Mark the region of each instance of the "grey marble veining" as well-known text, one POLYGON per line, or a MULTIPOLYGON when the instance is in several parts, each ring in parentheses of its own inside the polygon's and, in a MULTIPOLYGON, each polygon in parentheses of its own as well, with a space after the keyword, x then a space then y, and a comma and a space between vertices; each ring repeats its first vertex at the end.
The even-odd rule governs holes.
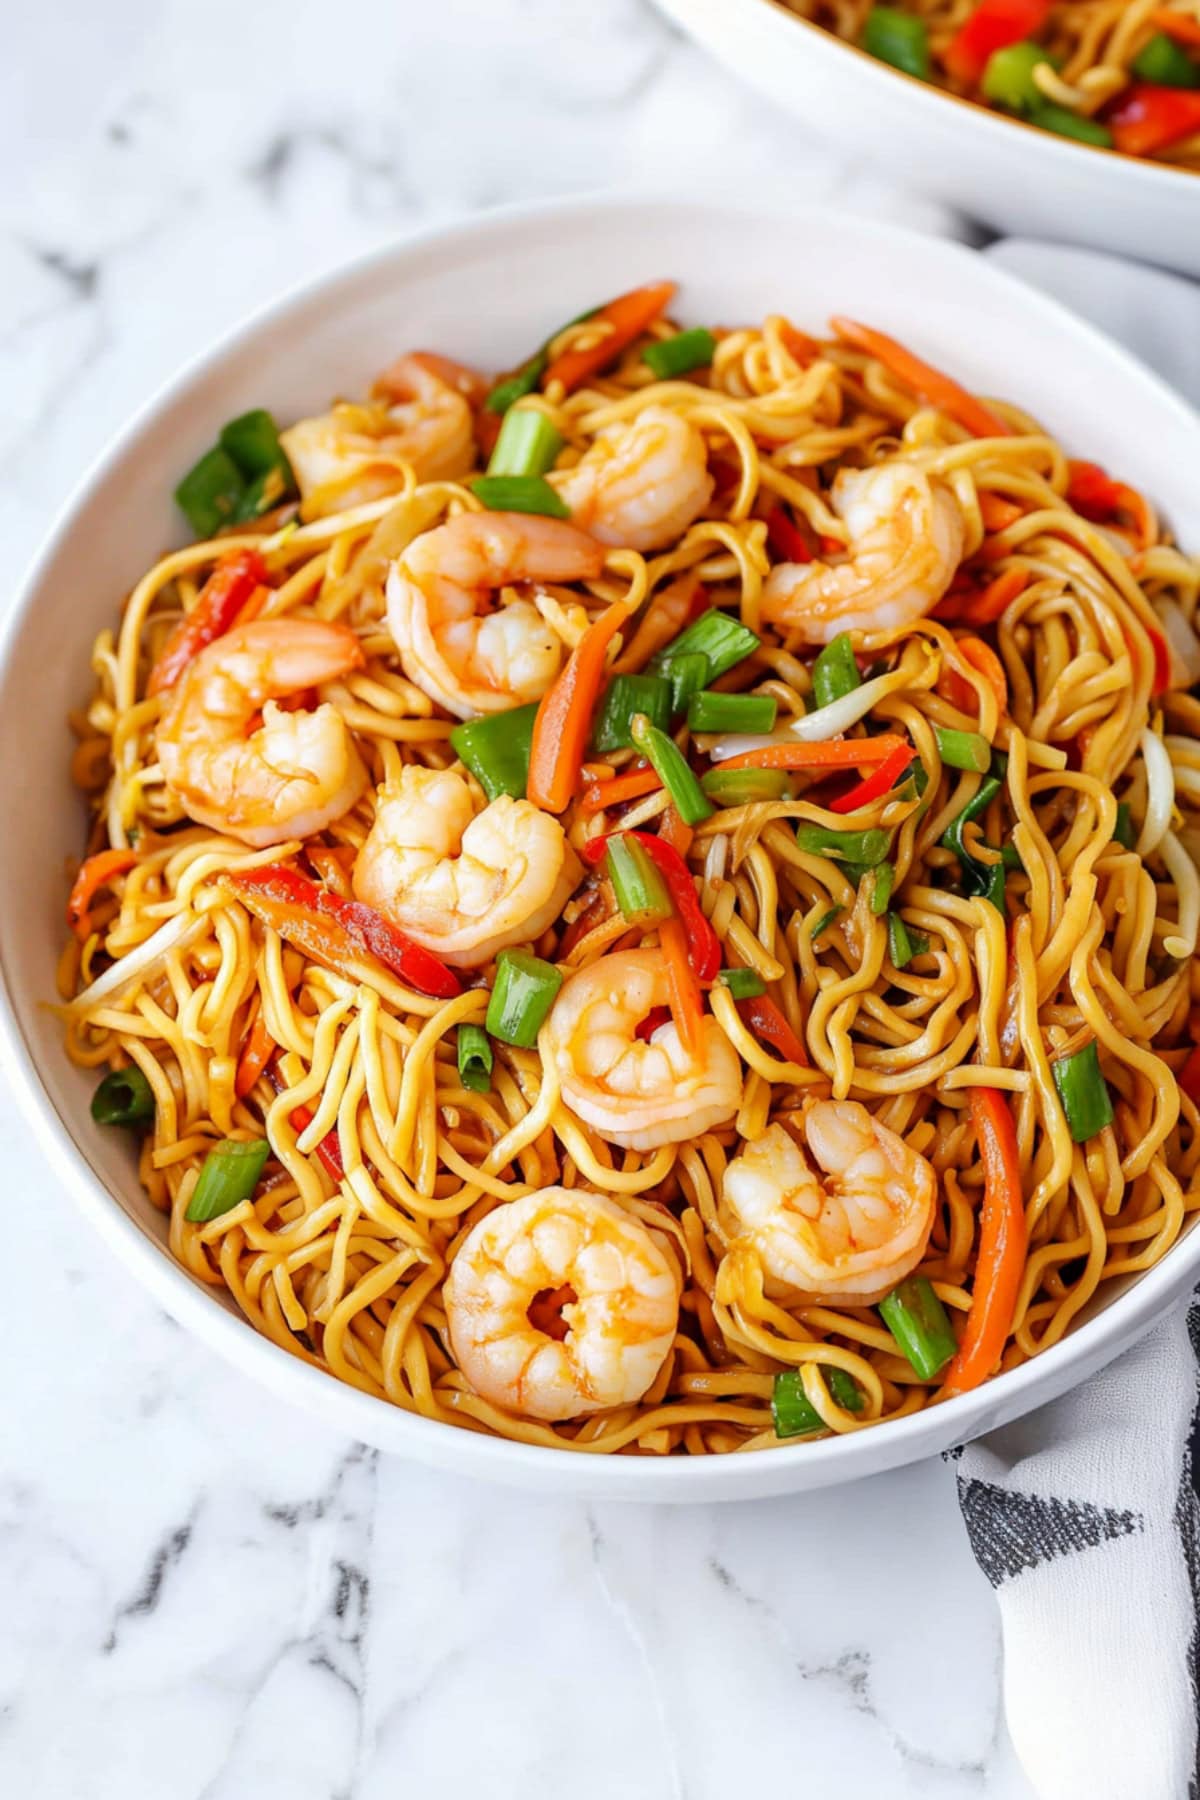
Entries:
MULTIPOLYGON (((76 1217, 2 1094, 6 1223, 5 1342, 0 1385, 0 1792, 46 1800, 383 1800, 401 1792, 543 1800, 714 1800, 735 1793, 1027 1797, 1000 1726, 997 1625, 990 1594, 966 1552, 949 1473, 938 1463, 807 1499, 708 1509, 589 1507, 476 1486, 376 1456, 251 1388, 156 1310, 76 1217)), ((171 0, 74 1, 9 12, 0 119, 0 515, 8 566, 23 562, 92 456, 179 364, 285 286, 427 220, 528 195, 650 183, 753 185, 766 169, 798 191, 968 236, 968 227, 822 148, 708 64, 637 0, 438 0, 438 5, 353 0, 331 9, 171 0)))

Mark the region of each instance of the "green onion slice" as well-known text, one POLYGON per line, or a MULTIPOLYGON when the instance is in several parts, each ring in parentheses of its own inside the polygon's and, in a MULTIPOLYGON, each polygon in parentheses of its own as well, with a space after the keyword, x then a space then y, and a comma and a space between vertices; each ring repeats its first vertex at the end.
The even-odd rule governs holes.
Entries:
POLYGON ((991 758, 991 747, 987 739, 978 733, 938 727, 934 731, 940 757, 944 764, 963 770, 984 774, 989 769, 991 758))
POLYGON ((604 695, 593 727, 592 746, 598 752, 607 752, 632 746, 632 721, 635 715, 644 713, 661 731, 669 728, 671 713, 671 691, 668 681, 658 676, 621 674, 613 678, 604 695))
POLYGON ((246 481, 250 482, 272 473, 282 474, 286 488, 294 491, 294 476, 280 440, 274 417, 262 408, 249 411, 228 422, 219 433, 219 446, 231 457, 246 481))
POLYGON ((698 327, 680 332, 669 338, 652 342, 643 350, 642 359, 658 379, 671 379, 685 374, 696 368, 711 365, 716 349, 716 338, 707 328, 698 327))
POLYGON ((1151 37, 1132 62, 1132 70, 1141 80, 1156 85, 1180 88, 1194 88, 1200 84, 1200 68, 1181 46, 1165 33, 1160 32, 1151 37))
POLYGON ((569 520, 570 510, 555 490, 541 475, 496 475, 488 474, 471 480, 468 485, 486 510, 515 512, 569 520))
POLYGON ((1096 147, 1111 148, 1113 143, 1112 133, 1097 120, 1078 114, 1063 106, 1046 102, 1040 102, 1028 110, 1030 122, 1043 129, 1096 147))
POLYGON ((536 407, 509 410, 506 414, 488 465, 487 477, 535 477, 543 475, 553 467, 564 441, 549 417, 536 407))
POLYGON ((925 953, 930 945, 925 935, 907 926, 899 914, 894 912, 887 915, 889 956, 895 969, 901 969, 917 955, 925 953))
POLYGON ((670 710, 673 717, 688 711, 692 697, 704 688, 710 678, 708 658, 701 652, 685 652, 672 655, 662 667, 660 673, 670 684, 670 710))
POLYGON ((708 661, 707 685, 712 683, 759 648, 760 640, 747 626, 713 607, 691 623, 677 638, 657 652, 647 665, 648 672, 661 673, 664 664, 683 654, 702 653, 708 661))
POLYGON ((630 833, 618 833, 608 838, 606 854, 607 869, 619 909, 629 924, 654 925, 671 915, 673 908, 663 877, 640 841, 630 833))
POLYGON ((681 818, 687 825, 695 825, 712 815, 714 809, 681 751, 668 734, 654 726, 644 714, 637 714, 632 721, 633 743, 650 762, 667 791, 681 818))
POLYGON ((891 862, 885 861, 874 867, 870 904, 872 913, 878 917, 886 913, 895 882, 895 867, 891 862))
MULTIPOLYGON (((805 1393, 800 1370, 789 1370, 777 1374, 774 1379, 771 1408, 777 1438, 785 1438, 828 1429, 805 1393)), ((836 1366, 824 1366, 822 1370, 830 1393, 835 1402, 845 1410, 857 1413, 863 1409, 865 1401, 862 1391, 847 1372, 836 1366)))
POLYGON ((1092 1040, 1075 1053, 1057 1060, 1050 1067, 1072 1138, 1077 1143, 1086 1142, 1114 1121, 1114 1112, 1110 1094, 1099 1065, 1097 1043, 1092 1040))
POLYGON ((505 794, 520 799, 526 794, 532 734, 539 703, 535 703, 500 713, 484 715, 456 726, 449 734, 449 741, 456 754, 481 783, 489 802, 505 794))
POLYGON ((98 1124, 136 1128, 153 1121, 155 1113, 154 1094, 147 1078, 138 1065, 132 1064, 127 1067, 109 1072, 98 1085, 91 1102, 91 1116, 98 1124))
POLYGON ((722 969, 718 973, 717 980, 729 990, 734 1000, 742 1000, 759 996, 766 992, 766 984, 758 972, 748 967, 722 969))
POLYGON ((974 858, 964 844, 963 831, 966 823, 981 815, 1001 789, 1002 777, 994 775, 982 782, 977 793, 945 831, 941 840, 942 846, 953 850, 960 860, 962 892, 971 898, 982 894, 1003 914, 1005 910, 1005 867, 1002 857, 994 863, 983 863, 974 858))
POLYGON ((485 1023, 488 1035, 515 1046, 529 1048, 533 1046, 564 979, 562 972, 547 962, 525 951, 505 949, 498 956, 495 982, 489 1001, 485 1023))
POLYGON ((174 498, 198 539, 212 538, 223 526, 233 523, 244 496, 246 484, 241 472, 227 451, 217 447, 204 454, 175 488, 174 498))
POLYGON ((270 1153, 270 1143, 265 1139, 225 1140, 208 1153, 185 1213, 188 1222, 205 1223, 219 1217, 252 1196, 270 1153))
POLYGON ((840 905, 835 905, 822 914, 810 929, 810 938, 814 943, 836 920, 846 909, 840 905))
POLYGON ((485 1030, 477 1024, 459 1024, 457 1036, 457 1062, 460 1080, 464 1087, 474 1092, 485 1093, 489 1091, 494 1059, 490 1041, 485 1030))
POLYGON ((1112 840, 1127 850, 1133 850, 1136 840, 1136 835, 1131 816, 1130 807, 1127 802, 1119 802, 1116 809, 1116 820, 1113 832, 1112 840))
POLYGON ((879 1305, 879 1311, 888 1329, 906 1358, 919 1376, 926 1380, 932 1379, 957 1350, 957 1341, 944 1307, 926 1276, 916 1276, 905 1279, 879 1305))
POLYGON ((721 732, 766 733, 774 728, 778 704, 773 696, 703 691, 694 694, 689 701, 687 713, 689 726, 693 732, 721 732))
POLYGON ((886 859, 891 845, 892 833, 881 827, 858 831, 840 831, 802 821, 796 828, 796 840, 800 849, 810 854, 826 856, 843 862, 861 865, 863 869, 874 868, 886 859))
POLYGON ((736 770, 717 768, 705 772, 700 781, 704 792, 721 807, 733 807, 756 802, 781 800, 789 796, 792 787, 786 771, 748 768, 736 770))
POLYGON ((820 709, 847 695, 861 685, 861 678, 852 652, 850 634, 842 633, 835 637, 822 649, 813 666, 812 678, 815 709, 820 709))
POLYGON ((923 80, 930 76, 930 56, 927 31, 922 20, 895 7, 875 5, 867 16, 861 42, 867 53, 907 74, 923 80))

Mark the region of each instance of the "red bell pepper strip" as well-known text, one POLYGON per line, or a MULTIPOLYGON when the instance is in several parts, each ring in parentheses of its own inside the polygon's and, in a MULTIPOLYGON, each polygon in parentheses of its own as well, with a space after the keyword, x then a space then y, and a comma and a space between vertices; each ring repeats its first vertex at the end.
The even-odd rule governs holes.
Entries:
MULTIPOLYGON (((339 1182, 344 1179, 345 1171, 338 1132, 336 1125, 316 1145, 316 1154, 335 1181, 339 1182)), ((297 1134, 302 1133, 312 1123, 315 1113, 305 1105, 298 1105, 290 1111, 290 1121, 297 1134)), ((274 1064, 267 1067, 267 1077, 277 1093, 284 1092, 286 1085, 274 1064)))
POLYGON ((1027 1230, 1016 1132, 1008 1102, 1002 1091, 982 1086, 970 1089, 970 1107, 985 1177, 972 1300, 963 1337, 946 1373, 944 1389, 946 1396, 968 1392, 994 1373, 1011 1329, 1026 1258, 1027 1230))
POLYGON ((373 909, 323 890, 288 866, 277 864, 227 875, 222 880, 255 915, 315 961, 358 980, 364 951, 412 988, 437 998, 453 998, 463 990, 456 974, 429 951, 401 933, 373 909))
POLYGON ((1175 142, 1200 130, 1200 91, 1136 83, 1125 91, 1106 117, 1116 150, 1135 156, 1149 156, 1175 142))
POLYGON ((831 322, 838 336, 844 341, 876 358, 899 380, 927 404, 945 413, 973 435, 979 437, 1012 435, 1012 428, 986 406, 945 373, 925 363, 896 340, 879 331, 844 317, 835 317, 831 322))
POLYGON ((267 1031, 264 1018, 260 1010, 242 1047, 236 1071, 234 1088, 237 1098, 242 1099, 251 1091, 275 1054, 278 1047, 267 1031))
POLYGON ((1177 1076, 1178 1087, 1195 1105, 1200 1106, 1200 1044, 1191 1049, 1177 1076))
POLYGON ((792 563, 807 563, 813 561, 813 553, 796 523, 782 504, 776 504, 767 516, 767 540, 772 553, 781 561, 792 563))
POLYGON ((613 328, 587 349, 568 348, 550 363, 541 381, 544 389, 557 381, 568 394, 613 362, 665 309, 676 292, 676 284, 671 281, 660 281, 640 287, 620 296, 598 309, 588 321, 589 326, 606 321, 613 328))
MULTIPOLYGON (((709 984, 715 979, 720 967, 720 941, 701 908, 690 872, 678 851, 660 837, 641 831, 634 831, 624 834, 637 839, 662 875, 676 914, 683 928, 689 963, 698 980, 709 984)), ((609 836, 597 836, 584 843, 581 853, 585 863, 595 867, 606 853, 609 836)))
POLYGON ((647 1042, 659 1028, 671 1018, 671 1009, 667 1006, 654 1006, 635 1028, 634 1035, 639 1041, 647 1042))
POLYGON ((829 802, 829 810, 839 813, 849 813, 887 793, 914 759, 916 750, 906 744, 901 744, 865 778, 839 797, 829 802))
POLYGON ((787 1061, 805 1067, 809 1067, 809 1059, 805 1046, 797 1036, 781 1011, 768 995, 759 995, 737 1002, 737 1009, 744 1022, 787 1061))
POLYGON ((95 894, 118 876, 127 872, 136 865, 137 857, 131 850, 108 849, 85 859, 76 876, 67 901, 66 916, 68 925, 78 939, 83 943, 91 933, 90 905, 95 894))
POLYGON ((245 548, 221 558, 205 584, 192 610, 173 631, 149 676, 146 695, 152 696, 173 686, 193 659, 209 644, 229 631, 241 615, 249 617, 260 608, 247 609, 258 589, 266 585, 266 569, 257 551, 245 548))
POLYGON ((978 85, 990 56, 996 51, 1037 35, 1044 25, 1050 10, 1050 0, 983 0, 951 40, 942 58, 946 70, 958 80, 970 86, 978 85))
MULTIPOLYGON (((591 727, 593 713, 604 678, 608 645, 631 614, 627 600, 615 602, 587 629, 564 666, 540 702, 533 729, 526 791, 528 799, 544 810, 557 814, 564 811, 576 793, 591 727)), ((597 543, 594 574, 599 574, 604 554, 603 547, 597 543)))

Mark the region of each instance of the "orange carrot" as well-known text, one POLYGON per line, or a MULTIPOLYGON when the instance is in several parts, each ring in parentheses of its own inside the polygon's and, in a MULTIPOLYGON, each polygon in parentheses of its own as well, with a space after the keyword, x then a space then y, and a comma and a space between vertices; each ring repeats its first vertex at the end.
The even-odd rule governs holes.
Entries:
POLYGON ((1178 1086, 1194 1105, 1200 1105, 1200 1044, 1191 1049, 1177 1076, 1178 1086))
POLYGON ((658 837, 677 851, 680 856, 686 858, 695 836, 693 829, 684 822, 674 805, 669 804, 660 818, 658 828, 658 837))
POLYGON ((661 779, 653 768, 635 769, 628 774, 594 782, 584 789, 580 802, 580 813, 586 817, 626 801, 643 797, 661 787, 661 779))
POLYGON ((1200 20, 1171 8, 1163 7, 1155 10, 1151 15, 1151 22, 1163 32, 1178 42, 1195 47, 1200 47, 1200 20))
MULTIPOLYGON (((995 694, 999 711, 1002 715, 1007 709, 1007 684, 1003 666, 996 654, 981 638, 971 636, 957 638, 955 646, 962 658, 982 676, 995 694)), ((947 663, 935 689, 963 712, 976 711, 978 704, 977 691, 971 682, 947 663)))
POLYGON ((724 759, 716 767, 731 770, 746 768, 807 769, 868 767, 884 761, 905 745, 905 740, 894 734, 884 734, 869 738, 844 739, 814 742, 779 743, 724 759))
POLYGON ((1011 436, 1011 428, 997 415, 950 377, 924 362, 891 337, 848 318, 836 317, 831 322, 834 330, 844 341, 876 358, 900 381, 928 404, 945 413, 976 437, 1011 436))
POLYGON ((819 343, 806 333, 798 329, 788 321, 783 321, 780 330, 780 338, 788 352, 801 367, 805 367, 817 360, 821 353, 819 343))
POLYGON ((671 916, 659 925, 659 940, 666 964, 671 1011, 681 1040, 689 1055, 696 1057, 702 1052, 703 1010, 700 986, 688 958, 686 934, 679 917, 671 916))
POLYGON ((1001 495, 984 491, 979 496, 980 513, 987 532, 997 532, 1006 529, 1023 516, 1024 509, 1015 503, 1004 499, 1001 495))
POLYGON ((970 1109, 977 1136, 984 1173, 984 1189, 972 1299, 964 1335, 946 1373, 944 1392, 947 1396, 965 1393, 992 1375, 1002 1355, 1012 1323, 1025 1264, 1027 1233, 1017 1140, 1011 1112, 1003 1091, 979 1086, 970 1090, 970 1109))
POLYGON ((91 932, 90 906, 95 894, 118 876, 127 872, 136 865, 137 857, 131 850, 109 849, 89 857, 82 863, 71 889, 66 908, 67 923, 79 940, 84 943, 91 932))
POLYGON ((588 629, 540 703, 533 730, 526 796, 543 810, 562 813, 575 795, 590 732, 593 712, 605 674, 606 653, 612 638, 631 615, 628 601, 614 602, 588 629))
POLYGON ((277 1049, 277 1045, 267 1030, 261 1010, 256 1016, 241 1050, 235 1077, 235 1093, 238 1099, 244 1098, 253 1088, 277 1049))
POLYGON ((992 623, 1000 617, 1011 602, 1019 596, 1029 584, 1030 576, 1028 571, 1013 567, 1002 572, 976 596, 967 600, 960 615, 964 622, 978 627, 992 623))
POLYGON ((677 636, 695 615, 708 607, 705 591, 695 574, 680 577, 652 597, 632 639, 613 666, 613 673, 632 673, 642 669, 654 654, 677 636))
POLYGON ((557 381, 568 394, 607 366, 663 312, 676 291, 676 283, 661 280, 633 290, 609 302, 592 315, 588 325, 605 322, 613 328, 591 346, 583 349, 568 348, 550 363, 543 377, 543 389, 557 381))

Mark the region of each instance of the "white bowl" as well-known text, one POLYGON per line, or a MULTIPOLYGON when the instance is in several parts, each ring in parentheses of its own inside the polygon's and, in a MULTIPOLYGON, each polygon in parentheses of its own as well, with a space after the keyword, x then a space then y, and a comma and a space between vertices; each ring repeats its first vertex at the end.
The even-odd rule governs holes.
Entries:
POLYGON ((89 650, 95 630, 115 620, 119 598, 179 531, 170 489, 227 417, 261 403, 286 420, 357 390, 403 347, 431 345, 489 369, 513 365, 556 322, 627 286, 668 273, 681 282, 678 315, 689 321, 743 322, 783 309, 803 325, 819 326, 836 310, 860 316, 902 337, 977 390, 1002 393, 1037 413, 1071 450, 1108 464, 1152 494, 1184 542, 1200 543, 1200 421, 1129 356, 1064 311, 958 246, 812 208, 596 199, 498 213, 394 247, 285 298, 194 365, 148 406, 93 469, 68 505, 9 617, 0 650, 0 765, 7 770, 7 843, 24 847, 0 861, 0 1044, 10 1081, 63 1186, 132 1272, 170 1312, 239 1368, 343 1431, 383 1448, 449 1468, 548 1491, 674 1501, 770 1495, 847 1480, 913 1461, 996 1426, 1062 1392, 1133 1342, 1200 1273, 1200 1236, 1191 1236, 1041 1358, 949 1403, 848 1437, 702 1461, 593 1457, 518 1445, 422 1420, 307 1367, 262 1337, 215 1291, 197 1284, 167 1254, 162 1218, 142 1195, 125 1135, 93 1126, 88 1109, 94 1078, 70 1065, 48 1009, 63 932, 64 860, 82 845, 85 812, 69 781, 66 713, 89 690, 89 650))
POLYGON ((963 100, 898 71, 770 0, 655 0, 663 12, 739 75, 822 135, 880 163, 893 181, 940 196, 1002 231, 1039 235, 1134 255, 1200 276, 1200 175, 1085 146, 963 100))

